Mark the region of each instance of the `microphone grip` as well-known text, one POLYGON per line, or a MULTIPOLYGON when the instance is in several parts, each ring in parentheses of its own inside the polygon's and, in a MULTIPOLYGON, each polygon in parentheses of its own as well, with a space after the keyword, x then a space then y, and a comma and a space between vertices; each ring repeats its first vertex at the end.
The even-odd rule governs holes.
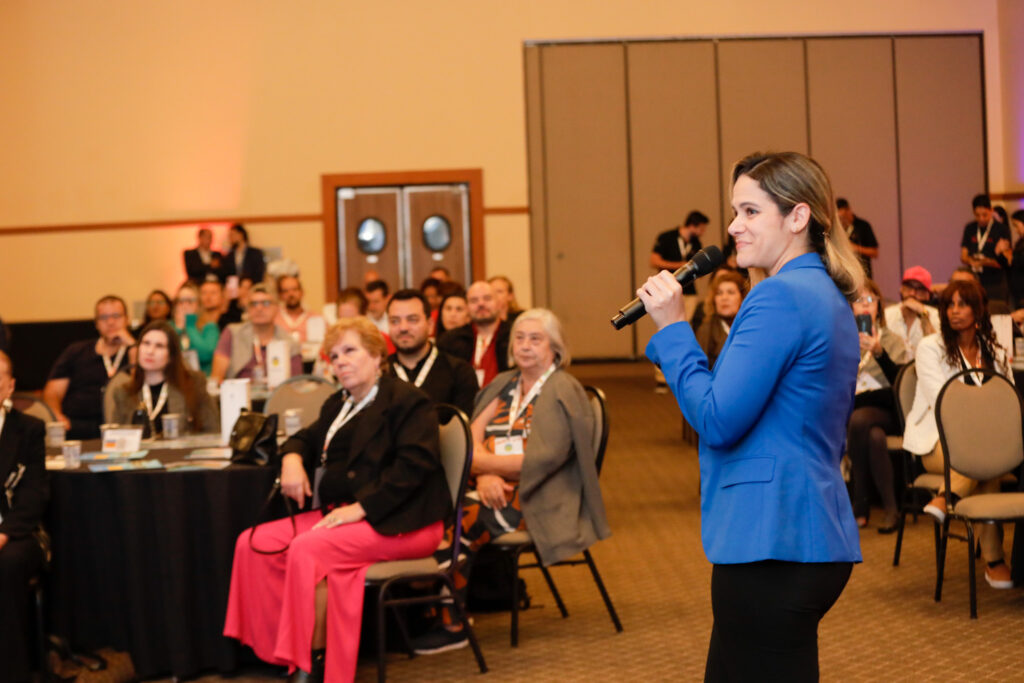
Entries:
POLYGON ((646 314, 646 309, 643 303, 639 298, 635 298, 615 314, 611 320, 612 325, 616 330, 620 330, 638 320, 646 314))

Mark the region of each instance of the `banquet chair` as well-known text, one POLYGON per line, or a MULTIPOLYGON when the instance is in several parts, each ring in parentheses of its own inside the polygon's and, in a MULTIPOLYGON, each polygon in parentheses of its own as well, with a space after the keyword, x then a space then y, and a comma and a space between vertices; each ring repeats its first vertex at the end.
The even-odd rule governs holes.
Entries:
MULTIPOLYGON (((887 445, 890 451, 898 451, 903 469, 904 488, 901 496, 896 538, 892 565, 898 567, 900 558, 907 513, 914 515, 915 522, 924 504, 935 496, 942 485, 942 475, 936 473, 920 472, 919 457, 902 449, 903 436, 887 436, 887 445)), ((916 364, 912 361, 900 370, 893 386, 901 433, 905 425, 906 418, 912 407, 917 385, 916 364)), ((940 529, 938 523, 934 521, 935 549, 937 563, 940 529)))
POLYGON ((1003 376, 989 370, 971 368, 958 373, 948 380, 940 391, 936 403, 935 414, 941 443, 946 455, 943 476, 947 515, 941 525, 935 592, 935 602, 941 601, 946 549, 950 537, 966 541, 969 574, 970 618, 977 618, 975 539, 975 525, 1024 521, 1024 493, 984 493, 967 496, 954 502, 951 495, 950 476, 952 470, 977 481, 990 481, 1020 468, 1024 459, 1024 405, 1014 386, 1003 376), (950 533, 950 524, 955 519, 965 525, 966 536, 950 533), (960 380, 971 373, 984 382, 979 386, 969 385, 960 380))
POLYGON ((45 422, 54 422, 56 418, 49 406, 40 398, 30 393, 22 392, 16 392, 11 395, 11 400, 14 406, 14 408, 25 414, 42 420, 45 422))
MULTIPOLYGON (((588 549, 583 550, 582 557, 572 558, 545 566, 541 563, 528 529, 504 534, 491 541, 494 546, 511 553, 515 572, 512 591, 510 641, 512 647, 518 647, 519 589, 519 573, 520 569, 535 568, 540 570, 550 590, 562 617, 568 617, 568 612, 549 570, 555 566, 573 566, 583 564, 587 565, 617 632, 622 632, 623 628, 616 611, 591 554, 588 549), (520 558, 526 551, 534 555, 535 561, 528 564, 520 564, 520 558)), ((606 409, 606 400, 604 392, 598 388, 590 386, 585 387, 595 418, 595 428, 594 441, 597 473, 600 475, 609 435, 609 422, 606 409)))
MULTIPOLYGON (((377 588, 378 594, 376 618, 378 681, 386 681, 386 612, 389 607, 394 611, 410 658, 415 656, 410 645, 410 638, 397 608, 412 605, 440 604, 451 608, 454 617, 463 625, 481 673, 487 673, 486 663, 464 605, 455 590, 454 575, 459 563, 458 550, 461 546, 461 527, 462 505, 472 462, 472 440, 468 419, 462 411, 451 405, 439 404, 441 458, 454 510, 454 534, 451 546, 452 560, 445 569, 441 569, 433 554, 421 559, 378 562, 368 568, 365 581, 367 586, 377 588), (393 587, 412 584, 423 584, 429 582, 447 590, 422 593, 408 597, 389 597, 393 587)), ((317 604, 327 603, 323 595, 318 595, 317 604)), ((326 590, 324 581, 317 589, 318 593, 326 590)))
POLYGON ((273 414, 283 415, 286 410, 297 408, 301 409, 301 425, 304 429, 317 419, 321 408, 326 399, 338 390, 336 386, 327 380, 317 376, 304 374, 290 378, 274 389, 267 401, 263 412, 268 415, 273 414))

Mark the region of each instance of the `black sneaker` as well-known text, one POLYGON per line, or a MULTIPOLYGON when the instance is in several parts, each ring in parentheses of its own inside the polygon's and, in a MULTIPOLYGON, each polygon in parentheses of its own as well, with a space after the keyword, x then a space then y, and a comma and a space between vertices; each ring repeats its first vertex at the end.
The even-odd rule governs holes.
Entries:
POLYGON ((443 626, 439 626, 424 634, 413 639, 412 645, 415 653, 423 655, 435 654, 468 646, 468 639, 464 631, 451 631, 443 626))

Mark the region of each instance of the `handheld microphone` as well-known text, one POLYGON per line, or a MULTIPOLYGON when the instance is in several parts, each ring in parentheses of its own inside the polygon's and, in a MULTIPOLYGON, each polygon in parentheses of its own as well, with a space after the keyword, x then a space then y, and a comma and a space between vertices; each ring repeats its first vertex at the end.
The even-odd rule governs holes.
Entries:
MULTIPOLYGON (((674 276, 679 283, 684 286, 696 279, 713 271, 724 261, 724 256, 719 246, 711 245, 699 251, 688 263, 674 272, 674 276)), ((611 320, 613 327, 618 330, 637 321, 646 314, 645 306, 639 298, 635 298, 625 306, 621 308, 611 320)))

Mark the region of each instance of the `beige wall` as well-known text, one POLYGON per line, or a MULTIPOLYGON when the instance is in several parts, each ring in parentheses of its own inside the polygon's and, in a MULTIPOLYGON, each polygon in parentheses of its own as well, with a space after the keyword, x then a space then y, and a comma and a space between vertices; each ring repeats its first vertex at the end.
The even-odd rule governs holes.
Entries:
MULTIPOLYGON (((1021 119, 1021 7, 1012 0, 845 0, 813 4, 795 0, 737 0, 720 4, 668 1, 537 0, 501 3, 465 0, 348 2, 321 0, 286 3, 275 0, 6 0, 0 4, 0 75, 5 103, 0 112, 0 227, 149 220, 170 221, 213 215, 313 214, 320 210, 319 177, 322 173, 478 167, 485 169, 485 206, 524 206, 527 202, 522 46, 523 40, 628 36, 887 32, 984 30, 990 180, 993 191, 1022 187, 1021 137, 1012 123, 1021 119), (1012 18, 1017 28, 1000 36, 999 17, 1012 18), (1004 155, 1004 136, 1014 151, 1004 155)), ((98 294, 111 289, 137 299, 153 286, 174 286, 180 249, 191 242, 192 228, 146 229, 0 237, 0 315, 11 321, 83 317, 98 294)), ((487 269, 514 277, 524 301, 530 301, 528 223, 526 215, 490 216, 485 223, 487 269)), ((319 225, 251 225, 254 244, 279 245, 302 267, 313 305, 323 300, 319 225)))
MULTIPOLYGON (((1000 0, 998 7, 1000 32, 1003 108, 1005 158, 1003 190, 1007 192, 1024 192, 1024 3, 1019 0, 1000 0)), ((1015 209, 1024 208, 1024 201, 1006 202, 1011 214, 1015 209)))

